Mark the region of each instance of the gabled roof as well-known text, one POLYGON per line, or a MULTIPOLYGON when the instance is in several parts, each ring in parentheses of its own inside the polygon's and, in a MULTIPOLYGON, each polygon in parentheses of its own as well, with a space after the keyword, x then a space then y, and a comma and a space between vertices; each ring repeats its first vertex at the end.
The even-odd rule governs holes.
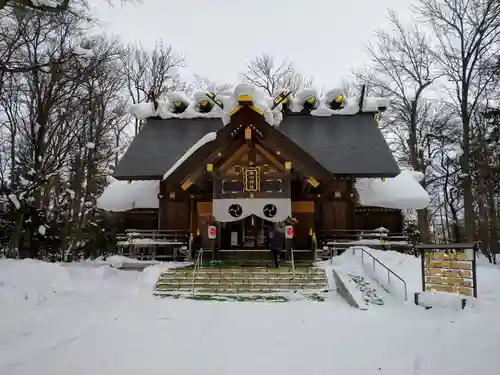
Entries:
POLYGON ((328 117, 319 117, 310 115, 292 114, 285 116, 278 129, 285 135, 308 153, 333 175, 352 175, 360 177, 395 177, 401 172, 380 130, 377 126, 373 113, 361 113, 354 115, 335 115, 328 117))
MULTIPOLYGON (((363 113, 355 115, 335 115, 328 117, 320 117, 303 114, 287 114, 277 129, 268 126, 268 133, 279 143, 291 143, 299 154, 309 154, 315 164, 327 173, 338 175, 351 175, 361 177, 395 177, 400 171, 388 146, 371 113, 363 113)), ((195 118, 197 119, 149 119, 140 131, 119 163, 113 175, 117 180, 162 179, 165 173, 197 142, 209 132, 218 132, 216 141, 207 143, 194 153, 189 159, 196 159, 201 155, 209 155, 220 143, 225 141, 231 124, 226 126, 224 132, 219 131, 225 127, 220 119, 195 118)))
MULTIPOLYGON (((113 177, 119 180, 161 180, 167 170, 173 166, 177 160, 183 156, 192 146, 208 133, 217 131, 224 126, 220 118, 197 118, 195 119, 148 119, 139 132, 116 167, 113 177)), ((210 147, 209 143, 202 147, 210 147)))

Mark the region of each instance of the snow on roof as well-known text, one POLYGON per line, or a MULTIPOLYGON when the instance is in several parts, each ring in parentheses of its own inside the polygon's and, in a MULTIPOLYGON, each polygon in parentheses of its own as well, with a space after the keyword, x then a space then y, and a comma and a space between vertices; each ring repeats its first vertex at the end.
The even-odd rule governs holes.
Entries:
POLYGON ((155 111, 153 103, 149 102, 144 102, 140 103, 136 103, 132 104, 128 107, 128 112, 133 116, 139 119, 147 119, 147 118, 156 116, 156 111, 155 111))
MULTIPOLYGON (((129 114, 140 119, 146 119, 152 117, 159 117, 163 119, 174 118, 192 119, 193 118, 221 118, 223 114, 222 110, 218 106, 214 105, 211 111, 207 113, 202 113, 197 110, 197 106, 201 100, 209 98, 204 94, 204 98, 202 98, 198 92, 193 101, 188 98, 185 93, 179 92, 171 92, 166 94, 168 101, 157 101, 157 109, 155 110, 153 103, 144 102, 132 104, 128 107, 129 114), (181 101, 187 105, 187 109, 183 112, 179 114, 173 113, 174 102, 181 101)), ((220 99, 219 95, 216 96, 220 99)))
POLYGON ((428 206, 430 202, 430 196, 422 187, 417 180, 416 175, 411 171, 404 171, 394 178, 388 178, 383 181, 380 179, 374 179, 370 178, 364 179, 360 179, 356 182, 355 187, 358 193, 360 204, 364 206, 372 206, 399 209, 422 209, 428 206))
MULTIPOLYGON (((157 101, 158 106, 155 111, 153 103, 141 103, 131 104, 128 110, 131 115, 141 119, 158 116, 163 119, 174 118, 189 119, 201 117, 210 118, 222 118, 223 124, 228 124, 230 120, 229 113, 238 107, 238 97, 245 94, 252 97, 254 106, 261 110, 267 123, 273 126, 278 126, 283 118, 281 104, 272 111, 273 98, 251 84, 243 83, 236 86, 233 92, 217 93, 217 97, 224 105, 224 111, 215 104, 209 113, 201 113, 198 108, 199 101, 209 99, 204 92, 196 92, 191 100, 182 92, 171 92, 166 94, 168 101, 157 101), (179 115, 173 112, 173 102, 182 101, 187 105, 187 109, 179 115)), ((315 108, 311 112, 312 116, 326 117, 334 115, 356 115, 359 111, 359 98, 348 99, 342 89, 336 88, 329 91, 320 99, 316 89, 308 88, 300 91, 293 97, 289 98, 291 112, 301 112, 307 99, 312 96, 318 99, 315 104, 315 108), (331 110, 328 105, 335 96, 343 95, 345 99, 345 107, 338 110, 331 110)), ((382 108, 387 108, 390 104, 389 99, 377 97, 366 97, 363 102, 363 112, 377 112, 382 108)), ((278 89, 277 94, 283 91, 278 89)))
POLYGON ((218 133, 214 132, 209 132, 211 133, 208 133, 204 136, 189 149, 186 152, 183 156, 179 158, 175 164, 166 172, 163 178, 164 179, 169 178, 167 177, 171 174, 181 165, 196 151, 201 147, 207 143, 212 141, 216 139, 218 133))
POLYGON ((318 93, 316 89, 309 88, 298 91, 295 97, 291 98, 290 103, 290 110, 293 112, 300 112, 302 111, 304 107, 304 103, 308 98, 313 97, 317 98, 315 105, 315 109, 317 109, 319 105, 319 102, 318 93))
POLYGON ((240 95, 249 95, 252 99, 254 106, 263 112, 263 115, 267 123, 273 126, 280 125, 275 119, 275 116, 271 110, 272 99, 263 92, 250 84, 243 83, 237 85, 234 90, 234 91, 230 97, 224 98, 224 111, 223 120, 224 124, 228 124, 230 120, 229 114, 233 109, 238 107, 238 99, 240 95))
POLYGON ((102 195, 97 200, 97 207, 106 211, 115 212, 124 212, 132 209, 149 208, 159 208, 158 194, 160 185, 158 180, 144 181, 119 181, 114 179, 105 189, 102 195))

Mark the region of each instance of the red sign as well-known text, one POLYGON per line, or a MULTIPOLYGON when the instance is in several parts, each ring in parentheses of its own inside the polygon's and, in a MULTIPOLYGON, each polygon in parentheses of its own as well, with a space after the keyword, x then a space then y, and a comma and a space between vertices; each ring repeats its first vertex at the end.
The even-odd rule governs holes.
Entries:
POLYGON ((285 236, 288 240, 289 239, 293 238, 294 234, 294 230, 293 226, 289 225, 287 225, 285 231, 285 236))
POLYGON ((210 225, 208 227, 208 238, 212 240, 215 239, 216 239, 216 226, 210 225))

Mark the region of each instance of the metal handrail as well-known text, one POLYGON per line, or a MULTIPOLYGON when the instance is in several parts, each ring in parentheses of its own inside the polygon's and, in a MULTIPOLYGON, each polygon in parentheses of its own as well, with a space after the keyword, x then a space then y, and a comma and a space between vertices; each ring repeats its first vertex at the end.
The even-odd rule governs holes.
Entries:
POLYGON ((294 256, 294 252, 292 247, 291 250, 291 259, 292 271, 293 277, 294 279, 296 275, 295 273, 295 269, 294 256))
POLYGON ((193 270, 192 283, 192 291, 194 294, 195 290, 195 281, 196 271, 200 268, 202 264, 203 254, 203 248, 201 248, 198 253, 193 270))
POLYGON ((363 248, 361 247, 353 247, 353 252, 354 254, 356 249, 360 249, 361 251, 361 261, 364 265, 364 254, 366 254, 370 257, 372 258, 373 265, 373 269, 375 269, 375 264, 377 263, 387 270, 388 274, 388 282, 390 285, 390 276, 391 274, 401 281, 403 283, 404 287, 405 297, 405 301, 409 300, 408 299, 407 290, 407 284, 405 280, 398 275, 383 263, 363 248))

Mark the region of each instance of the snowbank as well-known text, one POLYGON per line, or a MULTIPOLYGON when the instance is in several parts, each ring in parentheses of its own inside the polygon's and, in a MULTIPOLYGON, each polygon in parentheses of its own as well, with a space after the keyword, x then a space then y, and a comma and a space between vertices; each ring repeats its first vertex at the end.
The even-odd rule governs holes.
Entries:
POLYGON ((155 288, 161 274, 167 270, 170 269, 186 267, 192 265, 192 262, 167 262, 159 264, 150 266, 144 269, 141 273, 138 282, 138 288, 149 291, 151 293, 155 288))
MULTIPOLYGON (((32 261, 0 261, 0 314, 0 374, 18 375, 33 374, 74 375, 135 374, 139 373, 152 374, 174 373, 179 375, 240 373, 251 374, 262 372, 293 375, 308 373, 317 374, 396 375, 411 374, 469 375, 475 373, 494 375, 498 373, 497 353, 500 349, 498 317, 498 303, 483 310, 473 308, 457 311, 438 309, 426 310, 414 307, 388 303, 364 312, 355 310, 336 297, 324 302, 298 301, 283 303, 216 302, 153 298, 152 289, 161 270, 160 265, 147 268, 144 272, 127 272, 110 269, 96 270, 92 263, 61 265, 32 261), (31 296, 26 302, 22 288, 12 288, 12 282, 40 290, 43 284, 52 293, 51 285, 58 285, 57 274, 66 272, 75 292, 60 294, 46 302, 30 306, 31 296), (235 345, 233 331, 245 339, 235 345), (14 292, 19 289, 21 305, 17 305, 14 292), (253 353, 256 360, 249 361, 248 353, 253 353)), ((498 290, 500 271, 497 266, 478 265, 478 283, 491 291, 498 290)), ((391 252, 376 252, 380 259, 384 253, 395 267, 415 262, 411 257, 391 252)), ((347 252, 340 259, 349 260, 347 252)))
POLYGON ((22 260, 0 259, 0 312, 5 307, 21 303, 35 306, 51 298, 60 293, 69 292, 74 290, 71 280, 65 269, 58 264, 42 262, 37 260, 28 259, 22 260))
POLYGON ((140 261, 120 256, 112 256, 105 261, 101 259, 91 261, 77 262, 58 264, 29 259, 22 260, 0 259, 0 314, 30 306, 36 307, 53 299, 66 295, 83 294, 108 293, 112 295, 119 293, 124 294, 142 293, 150 297, 160 275, 165 269, 189 266, 190 262, 170 262, 160 263, 148 266, 142 271, 123 271, 113 267, 120 266, 126 263, 136 262, 140 261))
POLYGON ((404 171, 394 178, 388 178, 384 180, 368 178, 358 180, 355 185, 356 191, 358 192, 360 204, 364 206, 372 206, 388 208, 403 209, 422 209, 428 206, 430 202, 430 196, 422 187, 419 183, 416 178, 420 177, 418 174, 414 175, 412 171, 404 171))
MULTIPOLYGON (((422 300, 436 307, 456 309, 461 309, 461 301, 464 297, 456 294, 433 292, 422 293, 421 262, 420 258, 410 255, 392 251, 379 250, 361 246, 357 246, 348 249, 339 256, 334 258, 334 265, 341 268, 344 272, 359 271, 359 267, 364 264, 363 268, 365 275, 379 284, 399 301, 404 301, 404 284, 391 275, 390 281, 386 270, 377 264, 373 267, 372 259, 365 255, 363 264, 361 260, 361 248, 372 255, 405 280, 407 287, 408 300, 411 304, 415 293, 421 293, 422 300)), ((469 305, 477 311, 491 307, 500 308, 500 266, 488 263, 484 256, 479 255, 477 265, 478 299, 469 299, 469 305)), ((323 268, 332 267, 328 262, 320 262, 323 268)))
POLYGON ((121 268, 125 264, 145 264, 149 265, 154 264, 159 264, 159 261, 145 261, 127 257, 119 255, 113 255, 105 258, 101 257, 97 257, 94 261, 87 261, 96 265, 101 266, 107 265, 114 268, 121 268))
POLYGON ((154 180, 150 181, 119 181, 114 179, 105 189, 102 195, 97 200, 97 207, 106 211, 115 212, 123 212, 133 209, 148 208, 157 209, 159 206, 158 196, 159 190, 159 181, 154 180))

